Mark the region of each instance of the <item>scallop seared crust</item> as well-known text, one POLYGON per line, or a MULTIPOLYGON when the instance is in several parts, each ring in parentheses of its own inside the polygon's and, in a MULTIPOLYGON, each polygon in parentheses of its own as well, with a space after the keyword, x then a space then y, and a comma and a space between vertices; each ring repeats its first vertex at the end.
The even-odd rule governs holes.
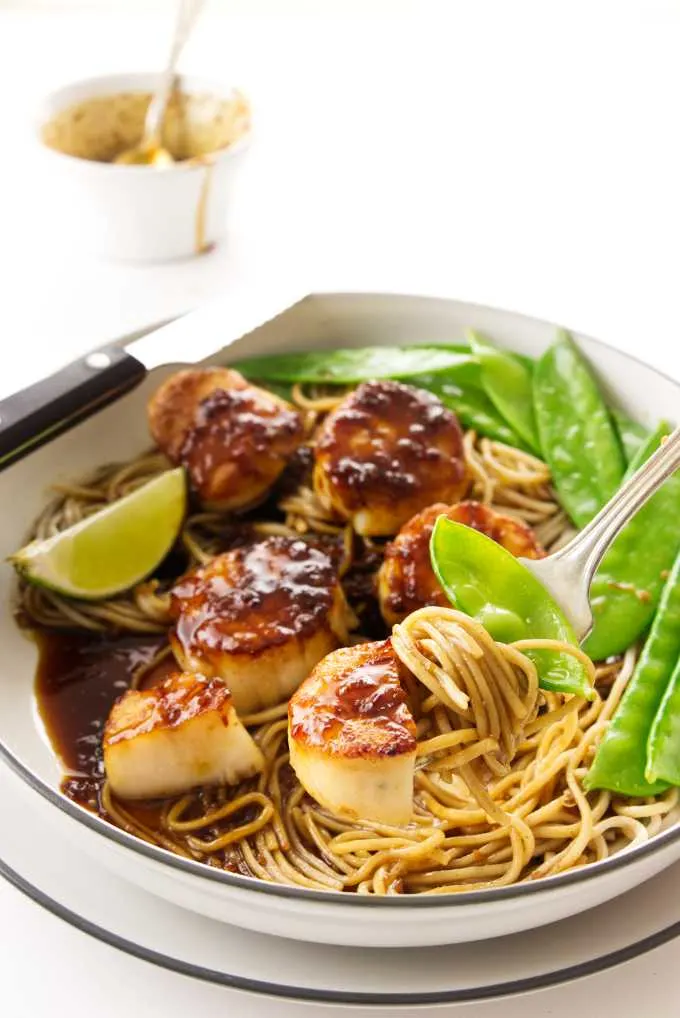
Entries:
POLYGON ((316 443, 314 485, 320 499, 343 518, 351 521, 356 532, 366 536, 393 535, 422 506, 437 500, 455 502, 465 495, 470 482, 463 451, 463 436, 457 418, 431 393, 393 381, 373 381, 362 384, 325 418, 316 443))
POLYGON ((352 616, 342 592, 334 559, 323 549, 297 538, 275 537, 228 551, 186 576, 172 591, 171 603, 176 625, 169 638, 177 659, 184 668, 223 678, 230 688, 236 709, 241 713, 263 709, 287 699, 322 657, 347 639, 347 628, 352 616))
POLYGON ((187 672, 172 674, 159 685, 147 690, 127 690, 112 707, 104 729, 103 748, 105 770, 113 792, 121 798, 156 798, 181 794, 199 785, 235 784, 262 770, 265 764, 262 753, 238 718, 229 689, 221 680, 187 672))
POLYGON ((413 781, 416 753, 416 728, 401 681, 403 669, 392 648, 390 640, 339 649, 324 658, 291 698, 289 705, 289 743, 291 764, 305 790, 322 805, 333 812, 352 818, 399 824, 408 823, 412 813, 413 781))
POLYGON ((148 404, 149 429, 158 446, 172 462, 186 468, 192 487, 206 505, 229 511, 242 511, 260 502, 278 478, 290 457, 301 443, 303 436, 302 418, 298 411, 283 399, 251 384, 236 371, 225 368, 214 367, 181 371, 173 375, 162 384, 148 404))
POLYGON ((449 606, 449 602, 433 571, 430 558, 430 538, 437 518, 442 515, 452 520, 476 529, 500 544, 517 557, 536 559, 545 555, 531 528, 523 522, 500 513, 476 501, 465 501, 453 506, 440 503, 427 507, 407 522, 394 540, 387 546, 382 564, 378 573, 378 594, 381 612, 386 623, 391 626, 401 622, 410 613, 428 605, 449 606))

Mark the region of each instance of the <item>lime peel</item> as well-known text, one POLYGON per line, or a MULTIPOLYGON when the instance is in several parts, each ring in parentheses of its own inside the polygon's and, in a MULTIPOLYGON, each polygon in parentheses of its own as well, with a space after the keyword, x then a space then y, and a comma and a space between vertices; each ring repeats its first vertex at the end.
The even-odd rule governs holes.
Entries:
POLYGON ((182 467, 162 473, 134 491, 50 538, 33 541, 10 557, 10 561, 28 582, 48 588, 66 596, 83 600, 100 600, 128 590, 151 574, 170 551, 178 536, 185 516, 187 497, 184 471, 182 467))

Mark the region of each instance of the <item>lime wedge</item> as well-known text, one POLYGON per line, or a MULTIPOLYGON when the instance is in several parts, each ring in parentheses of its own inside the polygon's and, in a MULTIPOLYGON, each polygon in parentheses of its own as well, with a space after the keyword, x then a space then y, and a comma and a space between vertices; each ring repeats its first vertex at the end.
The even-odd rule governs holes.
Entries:
POLYGON ((169 552, 179 533, 186 510, 186 487, 183 468, 177 468, 160 475, 133 492, 56 535, 45 540, 33 541, 9 558, 21 575, 32 583, 44 586, 70 597, 88 600, 100 600, 129 589, 150 574, 169 552))

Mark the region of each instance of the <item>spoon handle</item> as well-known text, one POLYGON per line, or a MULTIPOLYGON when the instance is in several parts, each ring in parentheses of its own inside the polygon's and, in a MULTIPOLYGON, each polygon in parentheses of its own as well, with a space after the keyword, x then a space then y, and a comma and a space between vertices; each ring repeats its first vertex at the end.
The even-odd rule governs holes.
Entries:
POLYGON ((146 114, 144 136, 147 145, 160 145, 164 116, 174 84, 176 66, 180 55, 193 29, 195 23, 204 5, 204 0, 180 0, 174 34, 168 60, 146 114))
POLYGON ((583 577, 582 582, 588 586, 604 554, 614 539, 629 520, 680 466, 680 427, 676 427, 649 459, 626 481, 605 506, 581 532, 565 547, 551 556, 551 560, 569 565, 583 577))

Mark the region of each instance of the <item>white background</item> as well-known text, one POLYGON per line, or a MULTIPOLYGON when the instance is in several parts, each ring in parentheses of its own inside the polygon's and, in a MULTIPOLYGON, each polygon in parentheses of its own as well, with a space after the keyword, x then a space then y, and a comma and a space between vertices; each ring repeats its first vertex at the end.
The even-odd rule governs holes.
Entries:
MULTIPOLYGON (((304 286, 425 289, 515 309, 559 321, 624 347, 680 375, 678 284, 680 146, 680 2, 656 0, 475 0, 392 0, 212 0, 186 54, 183 69, 224 78, 246 89, 254 104, 257 134, 237 192, 230 243, 206 257, 162 266, 129 268, 65 256, 50 222, 50 184, 35 158, 30 113, 45 91, 83 75, 153 68, 163 60, 173 9, 168 0, 64 3, 0 3, 0 396, 107 338, 186 309, 219 292, 289 276, 304 286)), ((64 927, 3 883, 0 887, 0 1012, 4 1017, 221 1014, 278 1016, 322 1012, 238 995, 150 968, 64 927)), ((678 945, 670 945, 626 968, 526 1000, 460 1008, 468 1018, 617 1013, 619 1018, 650 1013, 660 1018, 678 1014, 672 974, 680 959, 678 945)))

